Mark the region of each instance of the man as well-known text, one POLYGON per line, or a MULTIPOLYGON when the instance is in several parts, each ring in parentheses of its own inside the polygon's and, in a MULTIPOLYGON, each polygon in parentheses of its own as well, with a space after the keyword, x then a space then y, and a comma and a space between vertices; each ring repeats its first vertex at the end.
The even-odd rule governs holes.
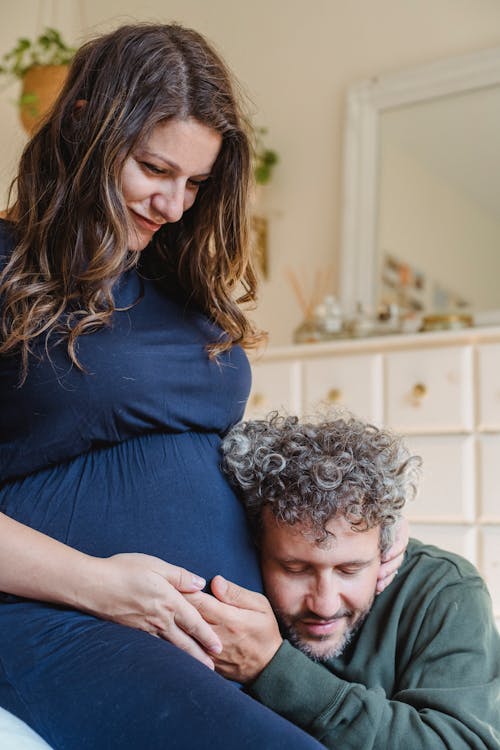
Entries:
POLYGON ((318 425, 276 415, 268 421, 247 422, 235 427, 223 441, 224 469, 242 497, 259 546, 265 589, 276 618, 266 597, 241 588, 217 576, 211 584, 214 595, 194 594, 192 599, 220 636, 225 649, 214 661, 220 674, 243 683, 250 695, 308 731, 327 747, 345 750, 403 748, 433 750, 500 750, 500 643, 486 586, 472 565, 457 556, 411 539, 397 578, 377 597, 377 577, 383 553, 391 543, 392 531, 406 501, 415 494, 420 460, 409 455, 400 437, 343 415, 318 425))

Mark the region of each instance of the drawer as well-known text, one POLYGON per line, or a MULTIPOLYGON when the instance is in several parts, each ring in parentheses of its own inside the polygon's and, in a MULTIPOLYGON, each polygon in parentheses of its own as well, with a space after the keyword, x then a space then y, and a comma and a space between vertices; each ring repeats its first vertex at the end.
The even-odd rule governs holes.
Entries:
POLYGON ((489 430, 500 430, 500 344, 484 344, 478 347, 478 375, 479 387, 478 410, 478 421, 480 429, 489 430))
POLYGON ((462 432, 471 430, 473 425, 472 354, 470 346, 391 353, 386 356, 386 401, 387 405, 385 419, 390 426, 399 431, 406 433, 462 432))
POLYGON ((500 619, 500 525, 482 528, 481 533, 482 539, 482 557, 480 569, 485 579, 491 594, 496 617, 500 619))
POLYGON ((334 406, 345 406, 357 416, 379 424, 382 420, 382 356, 378 354, 371 355, 333 356, 308 360, 304 364, 304 413, 311 416, 325 411, 334 406))
POLYGON ((271 411, 275 410, 292 414, 300 414, 300 363, 296 361, 287 361, 285 362, 257 362, 252 365, 252 387, 245 414, 245 419, 263 418, 271 411))
POLYGON ((474 521, 475 517, 475 445, 473 436, 448 436, 411 437, 406 441, 411 452, 420 455, 423 461, 422 473, 417 497, 405 507, 405 515, 413 522, 456 522, 474 521))
POLYGON ((482 436, 479 440, 479 482, 480 504, 480 515, 482 520, 496 522, 500 524, 500 488, 499 475, 498 471, 500 462, 500 435, 491 436, 482 436))
POLYGON ((471 527, 449 524, 424 524, 412 523, 410 526, 410 535, 425 543, 433 545, 460 555, 468 560, 476 566, 478 565, 477 544, 477 531, 471 527))

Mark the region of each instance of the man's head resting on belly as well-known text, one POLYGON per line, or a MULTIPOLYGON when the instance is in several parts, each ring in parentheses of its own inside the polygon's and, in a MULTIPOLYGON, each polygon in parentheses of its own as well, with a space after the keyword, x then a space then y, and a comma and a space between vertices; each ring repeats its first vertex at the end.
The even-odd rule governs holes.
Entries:
POLYGON ((340 654, 364 620, 373 604, 381 556, 392 544, 394 527, 406 502, 415 495, 421 459, 410 455, 400 436, 363 422, 344 412, 339 412, 322 421, 308 422, 274 413, 268 419, 243 422, 232 429, 222 443, 223 469, 243 502, 260 554, 265 590, 286 637, 311 658, 323 661, 340 654))

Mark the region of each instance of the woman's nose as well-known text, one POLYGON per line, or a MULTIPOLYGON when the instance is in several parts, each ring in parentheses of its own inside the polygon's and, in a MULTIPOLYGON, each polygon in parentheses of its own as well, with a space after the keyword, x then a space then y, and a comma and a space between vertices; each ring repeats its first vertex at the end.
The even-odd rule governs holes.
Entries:
POLYGON ((171 185, 160 193, 154 195, 152 201, 152 206, 155 213, 164 220, 170 223, 174 223, 180 220, 185 210, 185 186, 176 185, 174 186, 171 185))

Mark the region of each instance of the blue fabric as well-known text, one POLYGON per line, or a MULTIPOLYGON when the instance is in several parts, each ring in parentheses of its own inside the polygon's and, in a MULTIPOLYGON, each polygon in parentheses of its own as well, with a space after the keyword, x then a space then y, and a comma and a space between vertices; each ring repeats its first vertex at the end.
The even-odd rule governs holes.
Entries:
MULTIPOLYGON (((241 508, 219 469, 219 438, 242 414, 250 385, 250 370, 244 353, 237 346, 214 362, 208 359, 205 346, 222 334, 195 309, 167 295, 158 283, 143 277, 140 269, 126 273, 115 290, 118 307, 111 327, 79 338, 78 353, 86 372, 70 366, 64 346, 52 345, 47 356, 41 345, 36 349, 25 385, 18 389, 19 363, 16 357, 0 357, 0 511, 91 555, 106 556, 121 552, 145 552, 182 566, 209 579, 218 572, 254 590, 261 586, 257 561, 241 508)), ((91 750, 182 748, 319 748, 315 741, 170 644, 147 634, 66 609, 4 595, 0 604, 0 703, 36 729, 56 750, 91 750)), ((6 223, 0 222, 0 258, 8 258, 11 243, 6 223)))

